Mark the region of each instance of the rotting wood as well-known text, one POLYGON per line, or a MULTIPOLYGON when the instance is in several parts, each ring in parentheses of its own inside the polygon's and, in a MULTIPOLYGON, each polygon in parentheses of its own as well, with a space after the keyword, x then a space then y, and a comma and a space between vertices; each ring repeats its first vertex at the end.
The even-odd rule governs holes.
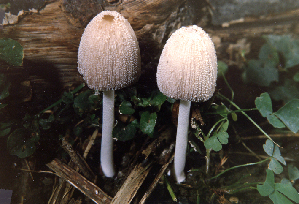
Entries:
MULTIPOLYGON (((157 0, 150 0, 145 3, 140 0, 132 0, 128 1, 122 1, 118 4, 109 4, 97 5, 93 12, 100 11, 100 8, 119 11, 130 21, 134 28, 141 47, 141 52, 143 64, 143 71, 151 69, 153 76, 158 59, 160 50, 172 31, 182 26, 192 24, 197 24, 205 29, 212 37, 216 46, 218 59, 227 59, 227 48, 229 44, 234 44, 239 40, 245 38, 257 38, 267 34, 292 34, 299 35, 299 24, 296 23, 299 16, 299 10, 289 12, 279 15, 274 15, 261 18, 249 19, 245 18, 242 22, 232 23, 227 27, 212 26, 206 27, 207 22, 203 21, 200 17, 195 14, 193 6, 201 6, 201 8, 195 11, 202 11, 202 15, 209 15, 205 9, 208 5, 187 4, 186 0, 169 0, 165 1, 157 0)), ((73 17, 73 13, 65 8, 66 1, 58 0, 50 3, 37 13, 28 14, 21 18, 17 24, 4 26, 0 33, 0 38, 7 37, 11 38, 21 43, 24 48, 24 66, 29 77, 31 84, 41 85, 50 84, 59 86, 56 90, 63 92, 68 87, 83 81, 77 70, 77 51, 81 36, 85 25, 91 16, 85 19, 84 21, 73 17)), ((5 68, 0 71, 8 73, 23 72, 19 69, 11 69, 6 65, 1 64, 5 68)), ((77 16, 86 16, 78 11, 77 16)))
POLYGON ((68 166, 57 159, 55 159, 46 165, 52 170, 60 177, 64 179, 70 183, 76 188, 82 192, 85 195, 96 203, 101 204, 106 204, 111 203, 112 199, 110 196, 109 196, 93 183, 89 181, 79 173, 72 169, 68 166))
POLYGON ((73 149, 72 145, 69 142, 68 143, 64 137, 62 140, 62 146, 64 150, 68 153, 71 158, 72 162, 76 163, 75 164, 83 174, 89 180, 93 180, 95 177, 94 173, 92 171, 84 159, 73 149))

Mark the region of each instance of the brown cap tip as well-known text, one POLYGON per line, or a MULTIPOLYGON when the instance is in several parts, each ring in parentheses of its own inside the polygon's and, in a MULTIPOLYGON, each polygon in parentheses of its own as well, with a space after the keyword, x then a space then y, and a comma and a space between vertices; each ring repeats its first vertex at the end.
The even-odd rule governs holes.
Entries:
POLYGON ((115 11, 103 11, 92 19, 85 29, 80 42, 78 53, 78 70, 80 74, 82 74, 89 88, 100 91, 111 90, 116 90, 130 85, 137 81, 140 75, 140 54, 139 47, 136 36, 129 22, 121 15, 115 11))
POLYGON ((161 54, 157 71, 157 83, 160 91, 167 96, 172 98, 198 102, 208 100, 213 94, 215 90, 217 74, 217 59, 214 45, 211 39, 206 32, 196 25, 188 27, 183 27, 174 32, 167 41, 161 54))

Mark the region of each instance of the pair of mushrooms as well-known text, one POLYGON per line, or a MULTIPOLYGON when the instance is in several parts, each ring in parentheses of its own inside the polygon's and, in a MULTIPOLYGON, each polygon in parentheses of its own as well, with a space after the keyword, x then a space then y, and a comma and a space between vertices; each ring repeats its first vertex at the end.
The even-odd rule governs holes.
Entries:
MULTIPOLYGON (((94 89, 98 94, 98 91, 103 91, 103 122, 102 127, 101 162, 102 170, 106 177, 113 177, 115 173, 113 161, 113 141, 112 134, 114 122, 114 91, 131 85, 139 79, 141 68, 139 46, 134 32, 128 21, 118 13, 114 11, 103 11, 91 20, 85 29, 80 42, 78 53, 78 69, 80 74, 82 74, 89 88, 94 89)), ((180 104, 179 111, 174 163, 175 167, 175 177, 179 183, 185 180, 184 170, 186 159, 186 150, 188 138, 189 117, 191 101, 199 102, 208 100, 213 94, 215 90, 217 71, 217 60, 214 45, 209 36, 200 27, 194 26, 182 27, 171 35, 163 49, 157 70, 157 82, 159 90, 164 94, 171 98, 180 99, 180 104)))

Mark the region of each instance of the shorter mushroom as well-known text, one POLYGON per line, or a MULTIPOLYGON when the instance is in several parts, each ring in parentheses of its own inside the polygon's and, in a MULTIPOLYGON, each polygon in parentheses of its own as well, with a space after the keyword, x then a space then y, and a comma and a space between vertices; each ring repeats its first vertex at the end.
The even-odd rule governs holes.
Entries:
POLYGON ((103 11, 92 19, 85 29, 80 42, 78 53, 78 70, 80 74, 82 74, 89 88, 94 89, 98 94, 98 91, 103 91, 103 109, 101 155, 101 162, 102 170, 106 177, 111 177, 115 174, 113 160, 113 141, 112 134, 114 123, 114 91, 130 85, 137 81, 139 78, 141 70, 140 65, 140 54, 138 42, 133 29, 128 21, 116 11, 103 11))
POLYGON ((183 27, 174 32, 167 41, 160 57, 157 69, 157 82, 159 90, 168 97, 180 100, 177 131, 174 163, 175 175, 177 182, 182 183, 185 179, 184 169, 186 161, 186 151, 188 138, 189 120, 191 101, 198 102, 204 102, 211 98, 215 90, 217 74, 217 59, 214 45, 211 39, 206 32, 196 25, 187 27, 183 27))

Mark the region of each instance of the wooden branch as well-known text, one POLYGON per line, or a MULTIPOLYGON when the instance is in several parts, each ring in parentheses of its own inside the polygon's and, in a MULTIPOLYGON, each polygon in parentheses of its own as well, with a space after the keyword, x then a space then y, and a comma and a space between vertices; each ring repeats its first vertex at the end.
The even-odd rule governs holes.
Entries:
POLYGON ((112 200, 113 199, 109 196, 93 183, 89 181, 79 173, 72 169, 68 166, 57 159, 55 159, 46 165, 52 170, 60 177, 64 179, 70 183, 72 185, 79 190, 89 198, 95 202, 95 203, 102 204, 109 204, 112 200))
POLYGON ((83 158, 73 149, 72 145, 63 138, 62 141, 62 146, 64 150, 68 153, 71 158, 71 160, 79 169, 83 174, 84 176, 90 180, 93 180, 95 177, 94 173, 92 171, 89 166, 83 158))

